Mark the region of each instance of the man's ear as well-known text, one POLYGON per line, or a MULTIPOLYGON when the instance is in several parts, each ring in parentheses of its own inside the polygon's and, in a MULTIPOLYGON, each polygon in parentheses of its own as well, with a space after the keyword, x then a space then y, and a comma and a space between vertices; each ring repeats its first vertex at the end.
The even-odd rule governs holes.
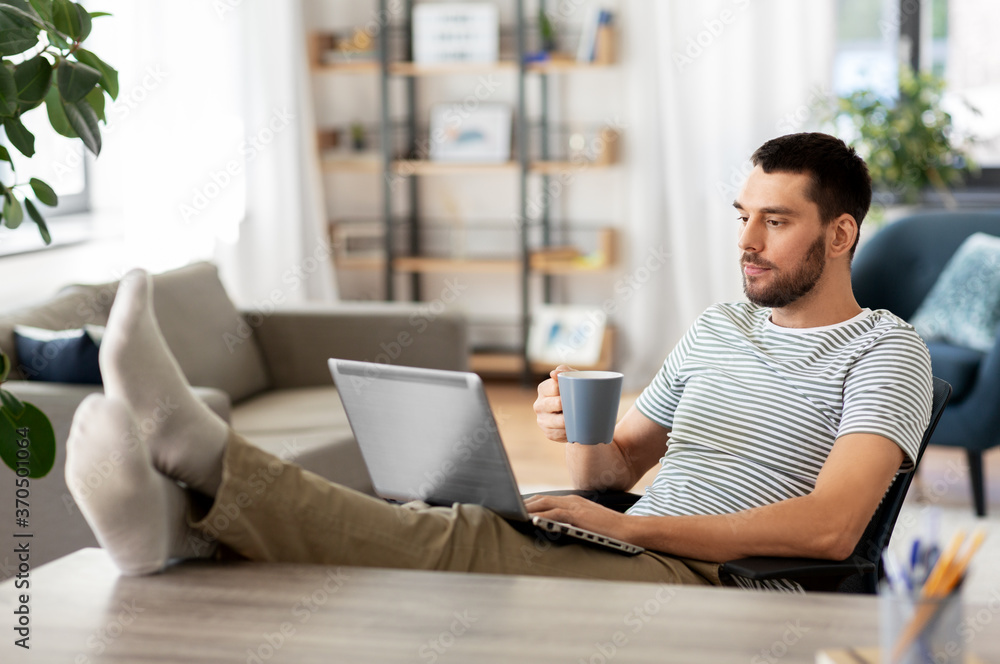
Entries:
POLYGON ((829 223, 829 234, 830 243, 828 247, 831 259, 844 255, 849 255, 851 248, 853 247, 859 231, 858 224, 852 215, 844 213, 829 223))

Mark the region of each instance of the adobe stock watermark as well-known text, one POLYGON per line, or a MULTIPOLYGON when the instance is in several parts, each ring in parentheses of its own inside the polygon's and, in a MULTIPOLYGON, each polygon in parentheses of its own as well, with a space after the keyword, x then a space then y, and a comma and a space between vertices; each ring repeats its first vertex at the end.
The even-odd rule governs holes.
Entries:
POLYGON ((600 155, 613 148, 613 143, 621 140, 622 132, 630 126, 622 117, 616 115, 606 118, 600 130, 578 151, 569 158, 569 166, 549 173, 546 185, 537 193, 529 197, 526 202, 524 218, 517 212, 511 214, 510 219, 516 228, 521 229, 529 219, 539 217, 545 209, 564 194, 566 188, 574 183, 579 175, 594 167, 594 163, 588 155, 600 155))
POLYGON ((811 628, 802 625, 800 620, 796 620, 794 623, 790 621, 786 622, 782 634, 770 646, 760 649, 759 654, 750 659, 751 664, 777 664, 781 658, 788 654, 791 648, 801 640, 806 633, 810 632, 811 628))
POLYGON ((292 607, 291 612, 294 620, 283 621, 275 631, 264 633, 259 643, 255 646, 248 647, 245 652, 246 656, 244 661, 248 664, 263 664, 273 658, 297 633, 296 624, 300 625, 304 624, 347 584, 351 576, 341 567, 327 570, 323 583, 311 592, 300 597, 292 607))
MULTIPOLYGON (((733 24, 737 18, 737 13, 730 9, 723 9, 717 17, 704 20, 702 24, 703 28, 694 35, 687 38, 682 49, 673 51, 672 58, 676 69, 680 72, 692 64, 725 33, 726 27, 733 24)), ((744 11, 750 5, 750 0, 733 0, 733 5, 737 11, 744 11)))
MULTIPOLYGON (((155 399, 153 407, 148 414, 135 421, 134 427, 122 434, 120 440, 123 450, 114 449, 104 458, 91 464, 90 471, 82 477, 67 478, 68 487, 80 498, 86 499, 102 486, 119 468, 125 461, 127 456, 136 450, 142 443, 142 436, 150 436, 156 433, 164 423, 181 407, 169 394, 155 399)), ((72 514, 79 509, 72 494, 66 491, 61 497, 68 514, 72 514)))
POLYGON ((677 592, 673 586, 664 584, 659 586, 655 594, 640 605, 636 605, 623 617, 622 621, 625 628, 615 631, 607 641, 595 642, 592 654, 588 657, 579 657, 576 664, 607 664, 612 661, 645 626, 676 596, 677 592))
POLYGON ((197 532, 190 533, 188 537, 188 548, 196 556, 206 555, 220 538, 223 533, 239 520, 243 512, 250 507, 267 492, 285 470, 285 463, 293 462, 301 452, 296 441, 282 441, 282 450, 264 466, 255 470, 246 477, 247 491, 241 491, 229 501, 216 500, 210 513, 204 519, 197 532))
POLYGON ((135 599, 128 601, 122 600, 119 605, 120 609, 114 618, 102 627, 99 628, 89 635, 85 643, 91 654, 81 654, 73 660, 76 664, 87 664, 92 661, 91 656, 98 657, 106 653, 113 643, 124 634, 128 629, 146 609, 138 606, 135 599))
POLYGON ((311 255, 307 255, 283 272, 281 276, 282 288, 275 288, 264 298, 253 302, 250 309, 246 310, 235 320, 232 332, 227 331, 223 335, 223 340, 230 354, 235 352, 236 348, 251 338, 255 330, 261 326, 267 317, 275 313, 278 306, 284 303, 289 294, 296 292, 315 275, 323 264, 329 261, 338 245, 318 241, 311 255))
POLYGON ((177 209, 184 223, 189 224, 209 208, 212 202, 220 196, 247 167, 255 159, 283 132, 297 119, 296 115, 287 109, 274 109, 269 119, 256 131, 245 137, 238 149, 238 158, 229 159, 222 168, 212 171, 208 176, 209 181, 195 188, 188 203, 180 203, 177 209))
POLYGON ((454 612, 453 617, 446 629, 442 630, 438 635, 430 639, 418 648, 417 652, 421 659, 429 664, 433 664, 457 643, 458 639, 468 632, 470 627, 478 621, 479 617, 469 610, 465 610, 461 612, 454 612))
POLYGON ((562 358, 569 358, 591 339, 598 329, 603 329, 608 318, 634 297, 650 280, 653 276, 667 265, 670 255, 661 245, 650 249, 642 260, 632 271, 616 280, 613 287, 615 295, 603 301, 597 310, 589 311, 583 321, 579 324, 570 338, 560 342, 554 352, 562 358))
POLYGON ((403 180, 415 174, 417 168, 414 162, 430 160, 434 145, 441 145, 450 140, 451 136, 458 134, 465 123, 479 108, 481 104, 488 101, 504 84, 496 73, 480 76, 473 91, 460 100, 449 105, 442 115, 441 124, 432 128, 427 139, 418 139, 408 160, 403 161, 399 167, 385 176, 391 190, 395 191, 403 180))
POLYGON ((411 314, 408 321, 413 331, 405 330, 399 331, 394 340, 380 343, 378 352, 365 368, 363 375, 349 375, 350 386, 357 394, 362 394, 380 374, 380 365, 392 365, 416 342, 417 338, 426 333, 434 322, 447 313, 449 306, 458 300, 469 286, 456 278, 445 279, 444 286, 438 297, 420 306, 417 311, 411 314))

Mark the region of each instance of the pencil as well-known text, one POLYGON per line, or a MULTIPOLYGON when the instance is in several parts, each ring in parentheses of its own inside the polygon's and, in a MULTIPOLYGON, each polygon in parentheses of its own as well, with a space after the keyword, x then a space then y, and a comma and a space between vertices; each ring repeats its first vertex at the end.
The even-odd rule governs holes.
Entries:
MULTIPOLYGON (((921 591, 919 599, 943 599, 953 590, 963 576, 973 556, 985 538, 983 529, 977 529, 971 539, 971 543, 962 556, 956 560, 958 552, 964 540, 964 533, 960 532, 953 539, 945 553, 941 557, 921 591)), ((926 603, 920 604, 918 610, 907 624, 893 649, 891 662, 898 661, 931 620, 944 603, 940 602, 934 604, 926 603)))

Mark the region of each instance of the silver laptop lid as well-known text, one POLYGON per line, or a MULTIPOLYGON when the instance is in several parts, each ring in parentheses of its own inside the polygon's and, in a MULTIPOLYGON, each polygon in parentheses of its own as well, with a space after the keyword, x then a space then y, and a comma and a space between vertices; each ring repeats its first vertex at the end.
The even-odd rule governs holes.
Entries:
POLYGON ((432 505, 450 505, 456 502, 480 504, 507 518, 526 521, 529 517, 523 503, 480 379, 476 374, 330 359, 328 363, 351 426, 378 495, 395 500, 423 500, 432 505))

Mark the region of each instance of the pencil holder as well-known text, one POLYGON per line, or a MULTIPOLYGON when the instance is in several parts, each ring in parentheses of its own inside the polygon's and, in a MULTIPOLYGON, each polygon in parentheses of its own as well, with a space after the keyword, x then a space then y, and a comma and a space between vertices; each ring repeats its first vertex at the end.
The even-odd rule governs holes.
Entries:
POLYGON ((879 626, 881 661, 887 664, 961 664, 964 660, 965 639, 960 631, 962 610, 960 586, 944 598, 935 599, 921 598, 912 594, 893 593, 884 587, 880 593, 879 602, 880 619, 879 626), (907 645, 900 651, 901 640, 907 645), (894 659, 894 653, 899 655, 894 659))

